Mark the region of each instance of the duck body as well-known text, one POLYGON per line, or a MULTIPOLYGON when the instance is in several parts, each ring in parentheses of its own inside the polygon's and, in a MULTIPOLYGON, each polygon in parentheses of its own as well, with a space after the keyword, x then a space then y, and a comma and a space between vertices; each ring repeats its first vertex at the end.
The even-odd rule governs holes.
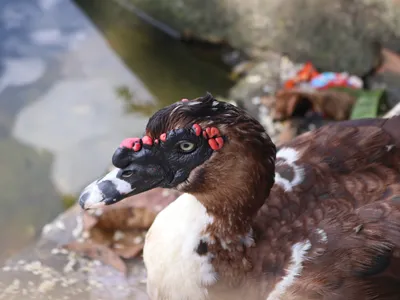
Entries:
POLYGON ((400 117, 339 122, 328 125, 300 136, 276 150, 261 125, 242 111, 207 96, 162 110, 150 119, 146 134, 154 139, 159 136, 166 142, 147 153, 151 148, 131 151, 135 146, 126 142, 114 155, 114 164, 119 170, 115 178, 109 175, 89 186, 81 196, 82 207, 118 201, 127 190, 126 181, 137 194, 136 187, 147 185, 150 189, 155 185, 177 189, 185 193, 158 214, 147 235, 143 255, 148 274, 147 287, 151 300, 223 300, 227 299, 272 300, 393 300, 400 298, 400 117), (190 156, 172 155, 168 143, 182 134, 184 141, 205 137, 217 141, 196 141, 199 150, 189 150, 190 156), (151 156, 152 165, 156 161, 173 161, 167 167, 160 163, 144 171, 146 180, 136 184, 137 179, 124 179, 131 175, 125 172, 134 169, 136 175, 142 171, 143 159, 151 156), (190 138, 176 128, 188 128, 193 125, 190 138), (165 171, 166 182, 154 184, 165 171), (165 139, 161 132, 172 130, 165 139))
POLYGON ((283 146, 277 154, 275 183, 268 198, 258 213, 252 225, 253 239, 239 256, 234 249, 237 245, 227 246, 217 245, 215 253, 198 250, 202 239, 201 232, 211 221, 204 208, 193 195, 184 194, 158 215, 149 232, 144 250, 144 258, 148 272, 149 292, 153 299, 208 299, 212 300, 237 299, 267 300, 282 299, 358 299, 400 299, 400 273, 398 253, 400 244, 400 153, 398 149, 399 141, 393 130, 400 125, 400 118, 389 120, 354 121, 337 123, 306 134, 283 146), (232 264, 237 270, 232 273, 232 264), (390 290, 393 295, 385 295, 390 290), (392 239, 384 236, 389 233, 392 239), (235 257, 229 254, 235 252, 235 257))

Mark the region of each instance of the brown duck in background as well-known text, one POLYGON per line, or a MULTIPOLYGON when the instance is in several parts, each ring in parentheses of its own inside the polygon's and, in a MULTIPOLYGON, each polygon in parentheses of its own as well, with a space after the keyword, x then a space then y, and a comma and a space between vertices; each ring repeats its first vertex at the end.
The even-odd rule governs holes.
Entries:
POLYGON ((160 110, 149 120, 144 138, 125 139, 112 157, 116 169, 87 187, 81 194, 80 203, 83 208, 88 209, 115 203, 133 194, 138 194, 156 187, 171 188, 185 193, 158 214, 147 235, 144 248, 144 259, 148 273, 147 288, 152 300, 223 300, 227 299, 272 300, 312 299, 335 300, 396 300, 400 295, 400 117, 340 122, 326 126, 303 135, 284 145, 278 152, 261 125, 244 111, 230 104, 217 101, 209 94, 201 98, 179 102, 160 110))

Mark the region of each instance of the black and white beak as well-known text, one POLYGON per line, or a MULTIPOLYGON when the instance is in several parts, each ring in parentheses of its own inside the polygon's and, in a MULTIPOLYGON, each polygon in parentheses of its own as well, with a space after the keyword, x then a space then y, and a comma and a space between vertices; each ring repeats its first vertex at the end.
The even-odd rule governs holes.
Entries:
POLYGON ((152 189, 159 186, 163 186, 167 179, 166 172, 150 150, 143 151, 139 154, 123 148, 119 148, 114 155, 113 159, 113 163, 116 168, 101 178, 93 182, 84 189, 79 198, 79 204, 84 209, 88 209, 95 208, 106 205, 110 205, 120 201, 132 195, 138 194, 152 189))
POLYGON ((87 209, 94 208, 115 203, 122 199, 131 193, 134 192, 135 188, 131 186, 131 184, 124 180, 120 179, 121 169, 116 168, 110 172, 102 178, 93 182, 84 189, 79 198, 79 203, 82 208, 87 209))

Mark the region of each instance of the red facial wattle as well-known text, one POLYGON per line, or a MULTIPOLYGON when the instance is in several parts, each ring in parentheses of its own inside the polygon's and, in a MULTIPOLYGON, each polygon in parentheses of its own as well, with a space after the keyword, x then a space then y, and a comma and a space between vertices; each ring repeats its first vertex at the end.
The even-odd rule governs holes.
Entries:
POLYGON ((133 148, 135 144, 140 143, 140 138, 126 138, 128 139, 124 139, 121 143, 120 146, 126 148, 133 148))
POLYGON ((167 137, 166 133, 162 133, 160 136, 160 140, 163 142, 165 142, 167 137))
POLYGON ((215 151, 216 151, 220 150, 223 146, 224 144, 224 140, 220 134, 220 132, 218 128, 214 127, 208 127, 204 132, 203 130, 203 135, 208 141, 209 146, 215 151))
POLYGON ((144 136, 142 139, 142 143, 146 145, 152 146, 153 144, 153 139, 148 136, 144 136))
MULTIPOLYGON (((197 137, 202 135, 207 141, 209 145, 212 150, 217 151, 221 149, 224 144, 224 140, 220 133, 219 129, 215 127, 208 127, 204 129, 198 124, 192 125, 192 129, 197 137)), ((149 136, 145 136, 142 138, 130 138, 124 139, 120 145, 120 147, 125 148, 131 149, 136 152, 141 150, 142 145, 152 146, 155 144, 159 144, 159 141, 163 142, 167 142, 167 133, 162 133, 159 137, 159 139, 153 139, 149 136)))
POLYGON ((195 132, 196 137, 197 136, 200 136, 202 131, 202 127, 201 129, 200 125, 196 124, 195 123, 192 127, 195 132))

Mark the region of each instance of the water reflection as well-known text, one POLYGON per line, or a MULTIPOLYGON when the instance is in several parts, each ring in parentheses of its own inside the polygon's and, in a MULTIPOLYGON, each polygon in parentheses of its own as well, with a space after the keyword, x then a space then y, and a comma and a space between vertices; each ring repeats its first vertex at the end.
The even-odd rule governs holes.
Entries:
POLYGON ((0 243, 0 260, 12 251, 20 248, 37 235, 41 227, 63 209, 62 197, 69 198, 79 192, 81 188, 108 168, 110 163, 110 154, 124 137, 142 133, 149 114, 159 107, 184 97, 193 97, 204 94, 207 89, 215 94, 223 94, 231 84, 224 68, 195 55, 191 49, 144 24, 111 1, 81 1, 81 5, 98 26, 100 32, 76 5, 69 0, 5 0, 0 3, 0 114, 0 243))
POLYGON ((146 24, 118 5, 116 1, 76 0, 79 5, 85 10, 105 36, 112 47, 124 61, 127 66, 138 76, 157 100, 153 107, 137 105, 143 103, 135 90, 129 90, 122 86, 119 90, 126 99, 130 99, 131 108, 134 112, 139 110, 148 115, 152 113, 157 109, 185 97, 190 98, 205 94, 206 90, 216 95, 225 95, 232 83, 229 78, 227 69, 220 61, 220 49, 205 47, 193 47, 187 46, 146 24))

